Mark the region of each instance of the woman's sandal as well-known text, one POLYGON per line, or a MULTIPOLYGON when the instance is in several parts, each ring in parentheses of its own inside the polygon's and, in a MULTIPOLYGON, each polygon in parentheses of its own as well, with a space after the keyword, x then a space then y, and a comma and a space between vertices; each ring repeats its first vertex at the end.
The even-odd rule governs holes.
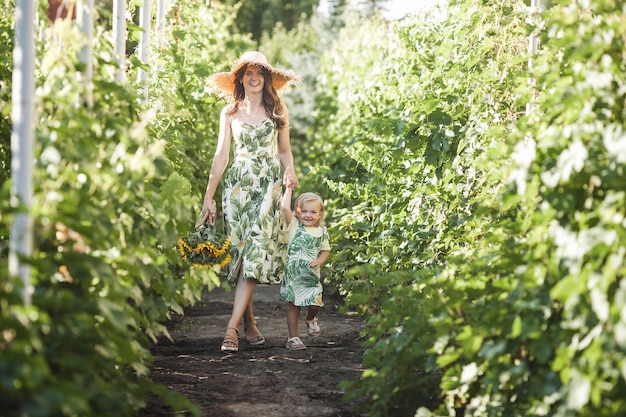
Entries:
POLYGON ((221 346, 221 352, 238 352, 238 328, 227 328, 225 336, 221 346), (232 332, 228 332, 234 329, 235 335, 233 338, 232 332))
MULTIPOLYGON (((248 336, 247 332, 248 330, 248 326, 254 326, 256 327, 257 323, 256 321, 252 321, 254 322, 250 322, 247 326, 244 326, 244 330, 246 333, 246 339, 249 344, 254 346, 259 345, 261 345, 265 343, 265 338, 260 332, 260 330, 257 335, 248 336)), ((258 332, 258 327, 257 330, 258 332)))

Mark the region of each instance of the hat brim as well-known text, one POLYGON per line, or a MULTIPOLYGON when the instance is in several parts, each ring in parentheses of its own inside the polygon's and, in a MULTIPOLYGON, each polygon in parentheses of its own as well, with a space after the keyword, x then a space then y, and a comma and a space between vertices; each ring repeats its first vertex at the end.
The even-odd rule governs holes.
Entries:
POLYGON ((211 76, 208 81, 207 86, 210 93, 226 98, 233 96, 235 84, 235 74, 243 67, 249 65, 257 65, 266 68, 270 73, 272 77, 272 84, 278 93, 291 86, 299 83, 303 80, 295 72, 276 68, 266 63, 244 60, 240 60, 234 64, 230 72, 223 72, 217 73, 211 76))

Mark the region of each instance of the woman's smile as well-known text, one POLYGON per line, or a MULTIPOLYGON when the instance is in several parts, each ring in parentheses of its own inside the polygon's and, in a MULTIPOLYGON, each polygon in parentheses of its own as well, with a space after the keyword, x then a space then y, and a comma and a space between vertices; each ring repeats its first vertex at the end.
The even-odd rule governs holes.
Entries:
POLYGON ((252 89, 256 89, 263 88, 264 84, 263 70, 262 67, 255 65, 249 65, 246 70, 243 77, 243 83, 247 86, 252 89))

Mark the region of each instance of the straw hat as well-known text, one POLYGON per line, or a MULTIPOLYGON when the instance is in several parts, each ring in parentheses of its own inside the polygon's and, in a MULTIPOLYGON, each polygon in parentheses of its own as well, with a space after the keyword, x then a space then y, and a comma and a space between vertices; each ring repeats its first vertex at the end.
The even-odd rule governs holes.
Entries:
POLYGON ((210 92, 223 97, 229 97, 233 95, 235 84, 235 74, 243 67, 249 65, 257 65, 263 67, 269 71, 272 76, 272 83, 277 92, 279 92, 292 84, 296 84, 302 81, 302 78, 297 75, 292 71, 275 68, 268 63, 267 59, 261 52, 255 51, 251 51, 243 53, 232 67, 230 72, 223 72, 217 73, 211 76, 208 81, 208 88, 210 92))

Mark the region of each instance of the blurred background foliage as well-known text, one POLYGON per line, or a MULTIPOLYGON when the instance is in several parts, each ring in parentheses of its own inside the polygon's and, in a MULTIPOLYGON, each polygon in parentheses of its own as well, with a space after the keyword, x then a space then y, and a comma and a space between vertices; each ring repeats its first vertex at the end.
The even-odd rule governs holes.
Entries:
MULTIPOLYGON (((137 79, 136 29, 128 44, 127 83, 116 82, 110 31, 110 4, 99 3, 93 109, 85 105, 86 85, 79 79, 81 34, 70 21, 45 19, 48 2, 38 2, 35 179, 35 254, 28 262, 33 269, 33 305, 22 305, 19 280, 8 276, 6 261, 9 232, 17 207, 10 199, 10 129, 13 14, 0 15, 0 190, 0 329, 0 407, 6 416, 131 416, 141 408, 151 391, 164 398, 174 410, 195 409, 188 401, 149 380, 150 344, 166 331, 163 322, 221 282, 217 271, 194 271, 181 264, 174 248, 177 237, 188 232, 196 220, 216 143, 219 111, 225 102, 206 93, 207 76, 226 69, 245 50, 260 49, 273 64, 301 73, 305 81, 283 95, 291 114, 292 145, 302 189, 319 191, 326 200, 333 251, 323 280, 326 290, 345 296, 347 308, 357 311, 366 322, 362 379, 341 385, 347 400, 361 398, 369 416, 626 416, 626 280, 625 94, 624 9, 614 0, 579 2, 552 0, 537 11, 527 1, 453 0, 444 8, 393 20, 382 13, 387 1, 338 1, 318 2, 226 1, 173 2, 168 12, 168 31, 151 52, 149 102, 143 103, 137 79), (529 56, 529 36, 538 38, 537 54, 529 56)), ((3 0, 3 10, 14 11, 15 2, 3 0)), ((134 2, 129 13, 137 20, 134 2)))

